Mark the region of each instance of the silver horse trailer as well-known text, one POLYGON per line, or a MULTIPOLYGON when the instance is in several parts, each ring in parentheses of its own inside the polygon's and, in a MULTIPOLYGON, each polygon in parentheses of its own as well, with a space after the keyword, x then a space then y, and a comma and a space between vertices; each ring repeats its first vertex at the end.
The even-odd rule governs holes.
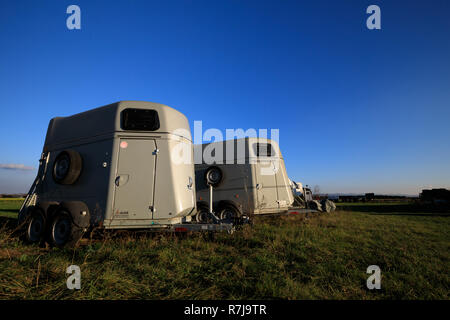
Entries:
POLYGON ((218 229, 214 226, 204 225, 200 227, 189 224, 196 211, 194 169, 193 161, 173 161, 174 150, 180 150, 180 145, 189 150, 193 148, 189 125, 186 117, 177 110, 161 104, 137 101, 122 101, 67 117, 56 117, 50 121, 40 161, 38 174, 19 213, 19 222, 27 240, 31 242, 47 241, 56 246, 62 246, 75 243, 89 228, 120 229, 153 228, 185 231, 197 228, 203 230, 218 229))
POLYGON ((288 212, 294 201, 293 195, 282 155, 278 145, 274 140, 259 138, 246 138, 193 146, 197 155, 202 155, 202 164, 195 164, 196 180, 197 202, 198 211, 195 217, 198 222, 204 221, 208 217, 210 198, 211 194, 213 210, 219 219, 226 220, 244 216, 288 212))

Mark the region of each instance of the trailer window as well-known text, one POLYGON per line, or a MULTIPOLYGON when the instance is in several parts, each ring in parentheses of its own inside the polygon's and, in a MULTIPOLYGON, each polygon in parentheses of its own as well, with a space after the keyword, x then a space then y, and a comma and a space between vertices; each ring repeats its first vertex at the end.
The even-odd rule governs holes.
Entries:
POLYGON ((261 157, 259 156, 266 157, 270 157, 274 154, 272 146, 270 143, 255 143, 254 146, 256 150, 256 153, 257 157, 261 157))
POLYGON ((125 130, 153 131, 160 129, 160 124, 158 114, 156 110, 146 109, 137 109, 129 108, 122 111, 122 129, 125 130))

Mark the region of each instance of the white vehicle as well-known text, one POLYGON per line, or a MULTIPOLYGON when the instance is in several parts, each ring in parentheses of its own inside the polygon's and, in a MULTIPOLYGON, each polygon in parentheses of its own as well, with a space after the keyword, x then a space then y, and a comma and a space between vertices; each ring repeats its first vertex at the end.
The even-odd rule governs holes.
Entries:
POLYGON ((312 193, 311 189, 310 189, 307 184, 304 188, 303 185, 301 182, 297 182, 290 180, 291 184, 290 183, 292 191, 295 196, 300 196, 304 201, 308 202, 313 200, 312 193))
POLYGON ((297 182, 290 180, 290 184, 292 191, 294 194, 295 195, 302 196, 303 194, 303 186, 301 182, 297 182))

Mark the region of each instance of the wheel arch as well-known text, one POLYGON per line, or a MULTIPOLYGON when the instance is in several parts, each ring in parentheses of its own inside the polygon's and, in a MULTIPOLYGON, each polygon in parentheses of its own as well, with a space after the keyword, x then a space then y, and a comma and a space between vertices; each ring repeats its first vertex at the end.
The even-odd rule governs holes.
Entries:
POLYGON ((58 208, 53 212, 55 213, 63 209, 69 212, 75 225, 80 228, 86 228, 90 227, 90 212, 88 206, 84 202, 80 201, 64 201, 59 204, 58 208))
POLYGON ((204 206, 208 208, 209 208, 209 203, 205 201, 197 201, 196 206, 197 209, 202 206, 204 206))
POLYGON ((218 211, 219 211, 228 206, 230 206, 234 208, 238 212, 239 216, 242 216, 243 214, 242 204, 239 203, 232 200, 221 200, 217 203, 217 207, 218 211))

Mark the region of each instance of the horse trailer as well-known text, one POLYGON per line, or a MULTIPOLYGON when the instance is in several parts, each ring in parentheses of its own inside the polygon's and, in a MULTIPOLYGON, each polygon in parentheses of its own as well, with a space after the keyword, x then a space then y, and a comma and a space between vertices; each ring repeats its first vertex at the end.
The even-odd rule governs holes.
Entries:
POLYGON ((71 116, 52 118, 49 124, 41 157, 37 176, 19 213, 19 223, 27 240, 31 242, 39 242, 45 240, 54 245, 61 246, 74 243, 89 229, 98 227, 105 229, 162 229, 178 231, 197 230, 229 230, 230 224, 209 224, 201 225, 190 223, 192 215, 196 214, 196 202, 193 158, 188 161, 173 161, 174 150, 179 146, 192 150, 193 146, 188 120, 182 113, 170 107, 156 103, 137 101, 122 101, 71 116))
POLYGON ((202 163, 195 165, 195 169, 197 201, 197 209, 196 221, 203 222, 207 217, 209 199, 211 190, 206 181, 210 180, 213 191, 212 207, 219 219, 226 220, 246 216, 287 212, 292 206, 294 199, 281 151, 277 143, 273 140, 262 138, 248 138, 223 141, 194 146, 195 153, 202 156, 202 163))

